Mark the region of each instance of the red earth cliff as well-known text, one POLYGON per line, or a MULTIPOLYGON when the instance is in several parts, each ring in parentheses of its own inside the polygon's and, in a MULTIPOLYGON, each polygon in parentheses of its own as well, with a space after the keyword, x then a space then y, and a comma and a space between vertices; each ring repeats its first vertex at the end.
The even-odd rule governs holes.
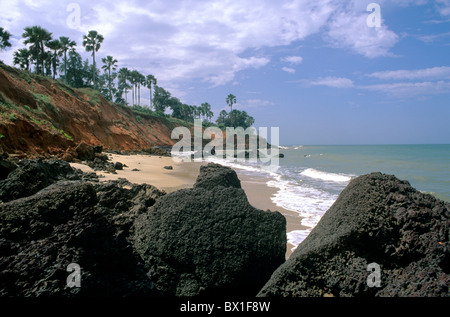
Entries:
POLYGON ((98 92, 89 88, 79 89, 74 89, 59 82, 10 67, 0 63, 0 152, 6 152, 10 154, 46 156, 52 155, 63 156, 73 152, 75 147, 81 142, 94 146, 100 145, 107 150, 138 151, 150 148, 154 146, 171 146, 176 142, 171 139, 171 130, 177 126, 189 124, 166 118, 134 112, 128 107, 110 103, 98 92))

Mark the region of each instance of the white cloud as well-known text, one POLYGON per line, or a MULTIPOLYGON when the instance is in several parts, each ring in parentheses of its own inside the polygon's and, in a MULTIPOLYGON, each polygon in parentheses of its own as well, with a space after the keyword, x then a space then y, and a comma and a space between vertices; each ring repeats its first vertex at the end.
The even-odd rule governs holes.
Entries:
POLYGON ((436 1, 438 8, 439 13, 444 16, 450 16, 450 0, 436 0, 436 1))
POLYGON ((332 20, 329 24, 329 30, 327 34, 328 41, 335 47, 344 48, 349 48, 358 53, 370 58, 372 58, 392 55, 389 50, 398 42, 398 36, 393 32, 388 29, 386 25, 382 24, 381 27, 369 27, 367 24, 367 13, 356 15, 358 14, 350 14, 346 12, 341 12, 333 16, 332 20))
POLYGON ((354 87, 354 82, 351 80, 347 78, 333 77, 327 77, 325 78, 320 78, 314 81, 310 81, 309 80, 308 85, 313 86, 326 86, 334 88, 350 88, 354 87))
MULTIPOLYGON (((133 67, 143 72, 152 73, 165 84, 175 80, 181 82, 193 79, 206 81, 215 86, 234 82, 236 73, 248 69, 265 67, 270 61, 270 57, 256 53, 261 49, 288 45, 316 34, 325 34, 324 39, 335 47, 347 49, 370 58, 391 55, 390 50, 399 39, 385 24, 380 28, 369 28, 366 24, 368 12, 364 11, 367 4, 357 0, 248 0, 244 1, 222 0, 197 1, 193 0, 152 0, 107 1, 69 0, 56 1, 44 0, 36 1, 26 0, 0 1, 0 24, 7 26, 9 31, 19 38, 25 26, 39 24, 58 36, 66 35, 78 42, 78 50, 85 58, 89 56, 81 46, 82 36, 91 29, 95 29, 106 38, 98 55, 112 55, 118 59, 121 66, 133 67), (67 5, 73 2, 79 4, 81 9, 81 30, 70 29, 65 22, 68 16, 67 5)), ((293 65, 299 65, 304 59, 300 56, 287 56, 281 60, 290 64, 283 71, 293 72, 293 65)), ((12 52, 5 52, 0 57, 7 62, 11 60, 12 52)), ((446 8, 449 0, 440 0, 440 8, 446 8)), ((414 0, 401 0, 406 5, 419 3, 414 0)), ((379 0, 382 5, 387 5, 387 1, 379 0)), ((17 50, 17 45, 9 51, 17 50)))
POLYGON ((236 73, 246 69, 263 67, 271 61, 268 56, 248 55, 249 51, 265 47, 272 47, 291 44, 319 31, 331 13, 330 4, 331 0, 321 0, 316 2, 300 1, 288 1, 282 4, 271 1, 261 1, 253 0, 240 2, 228 0, 229 1, 169 1, 154 1, 150 3, 142 1, 128 3, 116 2, 112 5, 108 2, 101 2, 95 5, 95 21, 86 21, 85 29, 98 29, 105 37, 103 54, 117 55, 120 61, 127 65, 137 65, 147 61, 147 68, 163 81, 183 80, 196 78, 217 85, 233 82, 236 73), (310 15, 311 11, 315 11, 316 15, 310 15), (246 57, 241 56, 245 52, 246 57))
POLYGON ((405 70, 387 71, 377 72, 367 75, 370 77, 387 80, 387 79, 402 80, 406 79, 410 80, 417 79, 445 79, 450 78, 450 67, 444 66, 438 67, 424 69, 412 70, 405 70))
POLYGON ((303 61, 303 57, 299 56, 289 56, 282 58, 281 61, 289 63, 294 65, 297 64, 301 64, 303 61))
MULTIPOLYGON (((194 78, 200 78, 217 85, 233 81, 236 73, 249 68, 262 67, 270 61, 267 56, 248 56, 248 52, 259 48, 287 45, 322 31, 331 21, 330 38, 333 42, 342 39, 345 46, 367 55, 366 51, 353 43, 355 37, 347 33, 360 33, 361 29, 348 29, 349 25, 343 25, 340 29, 337 24, 345 17, 352 20, 355 14, 352 10, 336 17, 336 12, 341 12, 340 8, 352 0, 319 0, 315 1, 293 0, 278 2, 270 0, 250 0, 246 1, 220 0, 205 1, 155 0, 150 2, 142 0, 126 1, 98 1, 78 0, 81 10, 81 26, 80 31, 69 29, 66 23, 67 16, 71 13, 66 11, 67 5, 73 1, 68 0, 55 3, 49 0, 34 1, 24 0, 5 4, 3 0, 0 14, 2 25, 6 19, 10 26, 22 30, 25 25, 40 24, 59 36, 68 35, 81 44, 82 35, 94 28, 106 38, 98 55, 114 55, 122 64, 135 66, 141 69, 149 69, 163 80, 194 78), (246 57, 241 56, 246 51, 246 57)), ((303 59, 299 56, 290 56, 285 60, 292 64, 299 64, 303 59)), ((375 41, 372 47, 376 48, 382 41, 375 41)), ((388 50, 388 46, 383 46, 383 50, 388 50)))
MULTIPOLYGON (((423 35, 418 37, 419 39, 425 43, 432 43, 437 40, 445 38, 450 36, 450 32, 444 32, 446 33, 442 33, 430 35, 423 35)), ((440 23, 445 23, 441 21, 440 21, 440 23)), ((446 22, 450 22, 450 21, 446 21, 446 22)))
POLYGON ((296 70, 293 68, 286 67, 282 67, 282 70, 286 72, 291 73, 291 74, 296 73, 296 70))
POLYGON ((450 82, 443 81, 435 82, 431 82, 417 82, 413 83, 407 82, 393 83, 373 85, 362 86, 358 88, 367 90, 372 91, 382 92, 393 96, 404 97, 411 97, 420 95, 441 94, 450 94, 450 82))
POLYGON ((237 108, 242 109, 240 110, 251 109, 259 109, 259 108, 272 106, 275 104, 272 102, 267 100, 255 99, 249 99, 242 104, 238 104, 237 108))

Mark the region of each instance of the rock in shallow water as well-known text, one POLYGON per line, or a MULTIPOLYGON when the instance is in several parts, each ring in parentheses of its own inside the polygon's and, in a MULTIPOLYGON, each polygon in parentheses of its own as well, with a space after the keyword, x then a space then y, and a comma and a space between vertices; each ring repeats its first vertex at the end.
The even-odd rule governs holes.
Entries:
POLYGON ((449 240, 450 214, 450 204, 418 191, 411 187, 409 183, 388 175, 374 173, 353 179, 336 201, 309 235, 298 247, 287 262, 280 267, 260 292, 258 296, 277 296, 282 297, 301 296, 449 296, 450 274, 450 244, 449 240), (380 286, 369 287, 368 278, 376 277, 367 268, 373 262, 380 266, 380 286))

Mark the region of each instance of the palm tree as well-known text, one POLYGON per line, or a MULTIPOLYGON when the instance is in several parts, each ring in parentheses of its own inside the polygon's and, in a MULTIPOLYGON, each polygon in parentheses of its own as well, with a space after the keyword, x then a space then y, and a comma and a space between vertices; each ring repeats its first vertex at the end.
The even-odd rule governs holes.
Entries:
POLYGON ((19 65, 20 68, 24 70, 29 71, 29 67, 31 54, 29 50, 25 48, 21 48, 23 49, 19 49, 13 53, 13 61, 14 65, 19 65))
POLYGON ((61 44, 59 40, 54 40, 47 42, 46 45, 49 49, 53 50, 53 54, 50 54, 51 65, 53 69, 53 78, 54 80, 57 74, 58 58, 60 55, 61 57, 61 51, 60 53, 61 45, 61 44))
POLYGON ((138 75, 139 73, 135 70, 134 70, 129 73, 129 79, 132 89, 132 104, 133 106, 136 104, 137 96, 137 87, 138 75))
POLYGON ((130 71, 128 79, 131 85, 132 95, 132 106, 136 105, 135 104, 135 90, 136 72, 134 71, 130 71))
POLYGON ((227 120, 228 114, 225 110, 222 110, 219 115, 216 121, 219 124, 225 125, 227 120))
POLYGON ((102 67, 103 70, 108 73, 108 84, 109 96, 111 101, 113 100, 112 95, 112 89, 111 84, 112 86, 112 81, 111 72, 116 70, 118 61, 111 56, 107 56, 107 57, 102 59, 102 61, 104 64, 102 67))
POLYGON ((96 67, 95 58, 95 53, 98 52, 104 39, 104 37, 96 31, 92 30, 87 33, 89 34, 83 36, 83 40, 82 44, 85 48, 87 52, 92 52, 93 62, 93 82, 94 88, 96 83, 95 80, 96 67))
POLYGON ((62 36, 59 38, 60 44, 60 52, 64 54, 64 71, 65 81, 67 84, 67 78, 66 80, 67 74, 67 52, 74 49, 76 45, 76 42, 71 40, 67 37, 62 36))
POLYGON ((24 44, 31 44, 30 49, 33 57, 36 61, 36 73, 44 74, 44 58, 45 52, 44 43, 50 41, 52 38, 52 34, 45 29, 39 26, 33 26, 31 27, 27 27, 23 30, 25 31, 22 35, 23 38, 25 38, 24 44))
POLYGON ((11 34, 2 27, 0 27, 0 51, 6 49, 6 47, 11 47, 11 43, 9 41, 11 34))
POLYGON ((143 74, 139 73, 138 80, 138 97, 139 95, 138 102, 139 107, 140 105, 140 98, 141 100, 140 91, 141 85, 145 86, 146 84, 146 78, 143 74))
MULTIPOLYGON (((127 96, 128 90, 132 86, 128 85, 127 80, 128 80, 130 75, 130 71, 125 67, 121 68, 120 68, 118 72, 118 85, 119 89, 122 93, 122 96, 124 91, 125 95, 125 103, 128 104, 127 100, 127 96)), ((123 98, 123 96, 120 97, 123 98)))
POLYGON ((145 84, 146 81, 145 76, 136 70, 134 70, 130 72, 129 80, 132 86, 133 90, 132 89, 133 97, 133 105, 140 105, 140 86, 144 84, 145 84))
POLYGON ((150 108, 153 108, 152 91, 152 87, 153 85, 157 85, 157 81, 156 77, 150 74, 150 75, 147 76, 147 79, 146 84, 148 89, 149 87, 150 95, 150 108))
POLYGON ((230 94, 229 94, 226 99, 226 104, 227 102, 228 106, 230 106, 232 112, 232 108, 233 104, 236 104, 236 97, 234 95, 230 94))
POLYGON ((204 116, 208 119, 209 122, 213 115, 213 114, 211 110, 211 105, 208 103, 203 103, 201 106, 202 112, 204 116))
POLYGON ((41 59, 43 61, 44 67, 44 71, 45 69, 44 75, 51 77, 52 70, 51 72, 52 64, 52 55, 50 51, 46 51, 42 54, 41 59))
POLYGON ((233 94, 229 94, 226 99, 227 104, 229 105, 231 109, 230 112, 230 117, 232 117, 233 126, 234 128, 235 122, 235 118, 234 113, 232 108, 233 104, 236 104, 236 98, 233 94))

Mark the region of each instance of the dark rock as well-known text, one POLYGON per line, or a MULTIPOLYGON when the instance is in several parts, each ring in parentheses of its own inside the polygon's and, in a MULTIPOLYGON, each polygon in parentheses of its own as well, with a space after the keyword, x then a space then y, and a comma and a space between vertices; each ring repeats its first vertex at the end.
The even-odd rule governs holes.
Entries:
MULTIPOLYGON (((249 204, 244 191, 240 188, 213 186, 209 190, 197 185, 196 188, 180 190, 161 197, 148 211, 137 218, 134 224, 134 246, 144 260, 150 278, 156 287, 163 295, 174 296, 224 296, 254 296, 278 266, 285 261, 286 241, 286 219, 277 212, 263 211, 256 209, 249 204)), ((211 166, 207 169, 203 169, 203 181, 208 170, 215 171, 215 180, 220 181, 218 175, 228 178, 229 172, 219 172, 219 166, 211 166)), ((228 184, 227 179, 220 182, 228 184)))
POLYGON ((209 163, 208 165, 204 165, 200 167, 200 172, 198 177, 194 186, 195 188, 199 188, 212 189, 218 186, 226 187, 241 188, 241 184, 239 179, 235 171, 230 168, 227 168, 215 163, 209 163))
POLYGON ((140 171, 140 169, 135 168, 133 169, 131 170, 133 171, 140 171))
POLYGON ((95 184, 97 193, 99 207, 105 207, 109 210, 113 210, 115 215, 113 218, 115 224, 128 231, 137 216, 145 211, 156 202, 156 200, 165 194, 165 192, 159 190, 153 186, 145 184, 139 185, 129 183, 126 179, 119 178, 119 180, 111 181, 104 183, 95 184))
POLYGON ((105 170, 107 172, 113 174, 117 174, 116 170, 115 170, 114 166, 107 166, 105 170))
POLYGON ((0 201, 6 202, 12 200, 32 195, 44 188, 62 179, 68 179, 75 180, 80 179, 80 175, 71 167, 69 163, 59 160, 49 159, 51 160, 34 159, 32 160, 23 160, 18 162, 16 168, 8 174, 7 179, 0 181, 0 201))
POLYGON ((117 170, 123 170, 123 164, 121 162, 117 162, 114 164, 114 168, 117 170))
POLYGON ((17 167, 14 163, 6 159, 1 159, 0 157, 0 180, 2 180, 6 179, 11 172, 17 167))
POLYGON ((75 150, 78 156, 78 159, 82 161, 92 160, 95 158, 94 154, 94 150, 92 146, 88 146, 87 144, 82 141, 79 144, 76 148, 75 150))
POLYGON ((2 146, 1 145, 0 143, 0 160, 4 160, 8 158, 9 157, 8 153, 4 151, 2 146))
POLYGON ((171 170, 173 170, 173 167, 171 166, 164 166, 164 169, 171 170))
POLYGON ((94 155, 95 154, 101 154, 103 151, 103 146, 99 145, 98 146, 94 146, 92 147, 94 155))
POLYGON ((0 260, 0 296, 40 297, 45 296, 84 297, 112 296, 116 297, 131 296, 154 296, 159 295, 148 278, 141 259, 128 241, 129 229, 138 215, 149 207, 164 193, 149 185, 133 185, 123 180, 92 185, 83 181, 61 181, 46 188, 32 196, 16 200, 0 205, 0 249, 2 253, 0 260), (69 273, 65 270, 70 263, 78 263, 81 268, 81 288, 69 288, 65 285, 69 273))
POLYGON ((298 247, 287 262, 280 267, 260 292, 260 296, 385 296, 408 296, 429 297, 449 295, 450 275, 450 245, 449 238, 450 216, 450 204, 439 200, 430 195, 421 193, 410 186, 408 182, 398 180, 393 176, 374 173, 353 179, 310 234, 298 247), (371 262, 380 265, 381 287, 369 287, 367 281, 371 272, 366 270, 371 262))
POLYGON ((94 155, 95 159, 100 159, 100 160, 105 162, 108 161, 108 156, 105 154, 99 153, 95 153, 94 155))
POLYGON ((107 156, 102 154, 95 154, 95 156, 96 156, 94 160, 86 161, 86 165, 90 167, 95 171, 106 171, 111 173, 115 173, 116 167, 115 169, 115 164, 109 161, 107 156))
POLYGON ((171 153, 172 147, 156 146, 152 147, 151 147, 140 152, 134 152, 137 154, 142 154, 140 153, 147 154, 160 156, 164 156, 166 157, 171 156, 171 153))

